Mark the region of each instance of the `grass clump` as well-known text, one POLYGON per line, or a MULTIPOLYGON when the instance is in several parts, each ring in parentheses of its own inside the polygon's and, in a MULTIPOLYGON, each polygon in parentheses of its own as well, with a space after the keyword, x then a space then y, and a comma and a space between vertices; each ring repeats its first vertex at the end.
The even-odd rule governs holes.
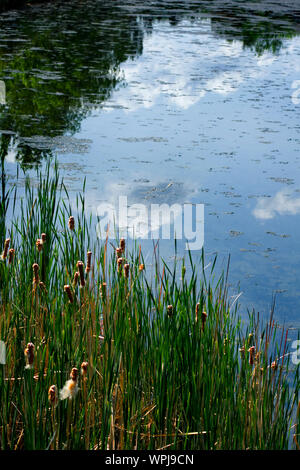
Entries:
POLYGON ((182 278, 178 281, 176 266, 171 268, 154 256, 154 274, 150 277, 140 249, 129 251, 123 239, 112 250, 109 240, 103 242, 95 237, 92 220, 85 215, 84 195, 77 198, 76 209, 71 208, 68 193, 61 182, 56 167, 51 177, 49 167, 46 176, 41 176, 35 190, 27 181, 19 212, 2 234, 4 255, 0 265, 0 338, 6 343, 6 365, 0 365, 0 449, 7 449, 231 449, 284 449, 297 445, 298 372, 294 371, 292 380, 289 375, 289 358, 285 333, 279 333, 272 319, 263 329, 254 315, 250 315, 248 326, 243 326, 236 312, 228 306, 226 276, 213 282, 215 262, 207 279, 203 255, 201 266, 195 266, 189 256, 189 266, 182 266, 182 278))

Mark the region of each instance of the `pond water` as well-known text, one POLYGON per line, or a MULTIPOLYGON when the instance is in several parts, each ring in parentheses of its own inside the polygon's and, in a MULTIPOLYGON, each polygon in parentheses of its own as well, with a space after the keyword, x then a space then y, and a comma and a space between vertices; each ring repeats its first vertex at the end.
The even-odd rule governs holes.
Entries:
MULTIPOLYGON (((276 317, 288 327, 298 327, 300 323, 300 259, 299 240, 300 218, 300 41, 299 12, 294 1, 280 2, 205 1, 163 2, 90 0, 86 2, 74 1, 43 5, 0 15, 0 115, 1 153, 5 160, 2 170, 8 184, 22 185, 25 176, 17 168, 31 175, 35 165, 44 166, 47 159, 57 156, 61 173, 73 199, 81 187, 85 176, 87 205, 93 213, 101 202, 114 203, 119 196, 127 196, 129 203, 205 204, 205 251, 208 256, 217 252, 224 267, 229 253, 231 257, 230 280, 234 290, 244 292, 239 299, 243 313, 246 307, 268 313, 274 293, 277 297, 276 317)), ((172 260, 175 243, 163 240, 159 252, 168 260, 172 260)), ((178 241, 178 252, 183 256, 185 243, 178 241)), ((143 243, 146 252, 152 245, 151 239, 143 243)), ((196 259, 201 253, 196 251, 192 254, 196 259)))

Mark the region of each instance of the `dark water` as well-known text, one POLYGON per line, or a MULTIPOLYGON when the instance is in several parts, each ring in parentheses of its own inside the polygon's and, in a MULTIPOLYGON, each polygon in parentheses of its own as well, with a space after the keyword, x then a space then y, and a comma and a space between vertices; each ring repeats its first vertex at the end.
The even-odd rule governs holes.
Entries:
MULTIPOLYGON (((295 2, 194 1, 177 2, 91 1, 41 5, 0 15, 0 79, 2 83, 2 104, 0 108, 1 154, 5 160, 3 168, 8 186, 15 182, 18 166, 31 175, 34 165, 42 165, 51 157, 56 156, 72 199, 82 186, 83 176, 87 178, 87 205, 94 213, 99 203, 116 201, 119 195, 127 195, 129 203, 180 203, 205 204, 205 250, 208 255, 218 252, 221 265, 231 253, 231 282, 235 293, 239 288, 243 293, 239 299, 242 313, 246 307, 268 312, 273 294, 277 292, 277 317, 289 327, 298 327, 300 317, 300 260, 299 239, 300 217, 300 157, 299 153, 300 125, 300 9, 295 2)), ((161 252, 166 259, 172 259, 173 242, 162 241, 161 252)), ((184 241, 177 243, 180 255, 184 254, 184 241)), ((145 249, 150 249, 151 241, 144 241, 145 249)), ((17 183, 22 187, 23 174, 17 183)))

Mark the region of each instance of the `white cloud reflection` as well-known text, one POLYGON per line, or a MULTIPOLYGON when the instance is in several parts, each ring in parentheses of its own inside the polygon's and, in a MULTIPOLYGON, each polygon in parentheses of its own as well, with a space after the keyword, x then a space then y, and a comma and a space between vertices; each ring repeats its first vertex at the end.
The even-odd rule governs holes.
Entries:
POLYGON ((266 220, 274 218, 277 215, 295 215, 300 214, 300 198, 294 198, 290 197, 291 195, 286 193, 286 191, 280 191, 271 198, 267 199, 260 199, 252 213, 257 219, 266 220))

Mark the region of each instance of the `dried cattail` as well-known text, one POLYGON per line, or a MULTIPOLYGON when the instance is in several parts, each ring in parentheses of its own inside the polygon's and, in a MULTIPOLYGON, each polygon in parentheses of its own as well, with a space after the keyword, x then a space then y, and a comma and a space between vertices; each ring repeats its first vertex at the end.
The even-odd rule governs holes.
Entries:
POLYGON ((120 247, 123 253, 125 252, 125 249, 126 243, 124 238, 121 238, 120 241, 120 247))
POLYGON ((118 268, 118 272, 120 273, 122 269, 123 259, 124 258, 119 257, 121 258, 118 258, 117 262, 118 268))
POLYGON ((88 370, 88 362, 82 362, 81 367, 81 375, 84 377, 86 377, 88 370))
POLYGON ((139 271, 143 271, 145 268, 144 264, 140 264, 139 267, 139 271))
POLYGON ((105 299, 106 297, 106 290, 107 284, 104 282, 100 284, 100 292, 101 298, 105 299))
POLYGON ((117 260, 122 256, 122 250, 119 246, 116 250, 116 254, 117 260))
POLYGON ((197 303, 196 306, 196 313, 195 311, 196 315, 196 324, 198 321, 199 315, 200 303, 197 303))
POLYGON ((34 263, 32 267, 33 269, 34 280, 33 281, 34 284, 38 284, 39 282, 39 265, 36 263, 34 263))
POLYGON ((271 364, 271 369, 275 370, 273 371, 277 370, 278 366, 278 364, 276 360, 274 360, 271 364))
POLYGON ((62 390, 60 390, 60 399, 63 400, 67 398, 71 399, 75 397, 78 391, 78 382, 77 384, 78 376, 78 369, 76 368, 72 368, 70 375, 70 380, 67 381, 64 386, 62 390))
POLYGON ((36 244, 36 246, 38 250, 38 252, 41 252, 43 248, 43 243, 42 239, 37 239, 36 244))
POLYGON ((69 301, 72 305, 73 301, 73 295, 71 289, 69 285, 65 285, 64 288, 64 290, 68 296, 69 300, 69 301))
POLYGON ((78 282, 79 277, 79 273, 77 270, 74 274, 73 281, 73 287, 76 287, 78 282))
POLYGON ((75 221, 73 216, 70 216, 69 219, 68 223, 69 229, 73 231, 75 227, 75 221))
POLYGON ((56 385, 52 385, 49 387, 48 394, 48 399, 51 405, 54 406, 57 404, 58 400, 58 391, 56 385))
POLYGON ((249 355, 249 364, 252 365, 254 364, 254 359, 255 347, 253 346, 248 349, 249 355))
POLYGON ((129 278, 129 272, 130 266, 129 264, 125 264, 124 267, 124 274, 125 278, 129 278))
POLYGON ((31 343, 28 343, 24 351, 25 358, 26 364, 26 369, 31 369, 33 368, 34 356, 34 351, 35 347, 33 343, 29 342, 31 343))
POLYGON ((170 318, 173 314, 173 305, 168 305, 167 308, 167 314, 170 318))
POLYGON ((1 257, 4 261, 7 257, 10 241, 9 237, 8 239, 5 240, 4 245, 4 249, 1 257))
POLYGON ((89 251, 87 253, 87 259, 86 270, 85 270, 87 273, 90 272, 91 268, 91 261, 92 253, 93 252, 89 251))
POLYGON ((15 253, 15 251, 12 247, 9 251, 9 256, 8 263, 11 264, 12 264, 14 259, 15 253))
POLYGON ((46 241, 46 237, 47 239, 46 233, 42 233, 41 235, 41 239, 44 244, 46 241))
POLYGON ((207 317, 207 313, 204 311, 203 311, 201 316, 202 324, 202 330, 204 331, 206 321, 207 317))
POLYGON ((45 293, 47 293, 47 290, 45 285, 44 282, 40 281, 39 284, 40 289, 45 293))
POLYGON ((79 269, 80 281, 80 286, 83 287, 85 286, 84 270, 84 266, 82 261, 78 261, 77 263, 78 271, 79 269))

